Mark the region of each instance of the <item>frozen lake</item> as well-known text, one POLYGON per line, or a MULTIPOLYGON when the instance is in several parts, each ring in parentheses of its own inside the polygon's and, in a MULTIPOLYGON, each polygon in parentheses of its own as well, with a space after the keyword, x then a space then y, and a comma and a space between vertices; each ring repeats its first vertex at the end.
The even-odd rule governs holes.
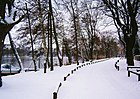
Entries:
MULTIPOLYGON (((17 61, 16 57, 12 56, 3 56, 2 60, 2 64, 7 63, 11 64, 15 66, 19 66, 18 62, 17 61)), ((23 64, 24 68, 32 68, 33 66, 33 64, 32 57, 28 56, 21 56, 21 60, 23 64)), ((45 58, 41 57, 37 59, 36 58, 36 63, 38 67, 43 68, 44 59, 45 58)))
MULTIPOLYGON (((28 56, 20 56, 22 63, 24 68, 33 68, 34 67, 33 64, 32 57, 28 56)), ((17 61, 16 57, 12 56, 3 56, 2 60, 2 64, 7 63, 11 64, 15 66, 19 66, 19 65, 17 61)), ((36 64, 38 68, 43 68, 44 67, 44 63, 45 57, 43 56, 40 57, 36 59, 36 64)), ((53 57, 53 65, 55 66, 59 66, 59 62, 57 57, 53 57)), ((68 62, 68 58, 67 57, 63 57, 63 64, 67 64, 68 62)))

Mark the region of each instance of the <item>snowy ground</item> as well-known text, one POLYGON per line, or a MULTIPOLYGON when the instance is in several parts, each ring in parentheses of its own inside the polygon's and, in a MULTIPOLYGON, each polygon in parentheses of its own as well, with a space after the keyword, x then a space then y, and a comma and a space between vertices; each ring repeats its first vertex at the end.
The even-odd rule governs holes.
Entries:
MULTIPOLYGON (((60 87, 60 89, 58 93, 58 99, 139 99, 140 97, 140 82, 137 81, 137 76, 132 74, 130 78, 127 77, 127 74, 125 60, 121 60, 119 63, 120 67, 120 71, 117 71, 114 66, 114 65, 117 60, 117 58, 113 59, 110 59, 106 61, 101 62, 90 65, 84 67, 79 69, 68 77, 66 81, 63 81, 64 77, 65 76, 73 70, 76 66, 76 65, 67 66, 61 67, 56 67, 54 71, 53 72, 49 71, 45 74, 44 75, 43 70, 41 70, 35 73, 35 72, 25 72, 15 75, 4 77, 2 77, 3 81, 3 86, 0 90, 0 99, 52 99, 54 90, 55 90, 60 82, 62 83, 62 87, 60 87)), ((140 65, 140 62, 136 62, 136 64, 140 65)))

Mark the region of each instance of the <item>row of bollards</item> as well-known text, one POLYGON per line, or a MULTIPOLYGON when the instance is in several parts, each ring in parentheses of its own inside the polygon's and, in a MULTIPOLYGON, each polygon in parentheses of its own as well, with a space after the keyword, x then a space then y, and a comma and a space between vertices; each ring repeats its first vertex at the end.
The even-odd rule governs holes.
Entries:
POLYGON ((90 61, 86 63, 82 63, 84 64, 78 66, 72 70, 71 69, 71 73, 69 73, 64 77, 64 81, 66 81, 66 80, 70 75, 71 74, 72 74, 80 68, 81 68, 85 66, 89 65, 100 62, 107 60, 108 60, 108 58, 106 59, 98 60, 94 61, 90 61))
MULTIPOLYGON (((106 61, 104 60, 100 60, 96 61, 92 61, 85 63, 84 63, 81 65, 80 65, 72 70, 71 69, 71 73, 69 73, 64 77, 64 81, 66 81, 68 77, 72 74, 74 74, 74 71, 75 73, 78 69, 86 66, 89 65, 103 61, 106 61)), ((58 87, 53 93, 53 99, 57 99, 57 95, 61 86, 62 86, 62 85, 61 81, 58 87)))
POLYGON ((58 87, 53 93, 53 99, 57 99, 57 94, 59 90, 62 85, 62 83, 60 82, 58 87))

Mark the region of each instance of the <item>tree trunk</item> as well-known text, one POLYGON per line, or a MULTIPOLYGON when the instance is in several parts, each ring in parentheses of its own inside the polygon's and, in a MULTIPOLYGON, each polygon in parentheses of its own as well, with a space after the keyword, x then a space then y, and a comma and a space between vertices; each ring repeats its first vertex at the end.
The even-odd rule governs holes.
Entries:
POLYGON ((57 54, 59 62, 60 67, 63 65, 62 60, 60 57, 60 53, 61 55, 58 42, 56 30, 54 18, 53 14, 52 12, 52 17, 53 25, 54 37, 56 45, 57 54))
POLYGON ((10 42, 11 47, 16 58, 20 67, 20 70, 19 73, 22 69, 23 71, 23 67, 24 68, 20 57, 17 51, 11 36, 10 32, 8 32, 8 34, 10 42))
POLYGON ((83 48, 83 58, 89 59, 90 54, 89 53, 87 45, 88 45, 85 41, 85 40, 83 35, 85 34, 80 35, 82 36, 82 40, 83 48))
POLYGON ((41 5, 40 0, 38 0, 38 4, 39 14, 39 19, 41 26, 41 28, 42 40, 45 52, 46 57, 45 61, 46 61, 44 64, 44 73, 46 73, 46 69, 47 67, 46 62, 47 64, 48 58, 47 57, 48 51, 46 43, 45 31, 44 26, 43 17, 42 13, 42 9, 41 5))
POLYGON ((52 7, 51 0, 49 0, 49 16, 48 16, 50 20, 49 21, 49 25, 50 29, 49 27, 50 39, 50 60, 51 64, 50 62, 51 68, 50 66, 50 71, 53 71, 54 70, 53 63, 53 33, 52 29, 53 31, 52 24, 52 15, 53 11, 52 13, 52 7))
POLYGON ((24 18, 24 15, 22 16, 15 22, 10 24, 6 24, 0 23, 0 88, 2 86, 2 82, 1 73, 1 65, 2 57, 2 53, 4 45, 4 41, 7 34, 10 30, 24 18))
POLYGON ((7 32, 11 30, 12 26, 11 25, 8 27, 6 28, 8 29, 5 29, 7 25, 1 24, 0 25, 0 34, 1 32, 0 39, 0 87, 2 87, 2 80, 1 75, 2 77, 1 72, 1 66, 2 60, 2 56, 4 45, 4 41, 7 34, 7 32), (10 27, 11 26, 11 28, 10 27))
POLYGON ((53 29, 55 42, 56 43, 56 47, 57 55, 59 62, 60 67, 63 65, 62 60, 61 56, 60 58, 61 53, 59 47, 57 36, 55 24, 53 12, 51 12, 52 18, 53 29))
POLYGON ((129 47, 130 46, 126 46, 126 57, 127 61, 126 59, 128 66, 134 66, 134 59, 133 52, 133 48, 129 47))
MULTIPOLYGON (((47 26, 48 24, 47 28, 48 34, 48 50, 46 60, 48 60, 47 63, 49 69, 50 67, 50 62, 49 58, 50 48, 50 30, 49 29, 50 25, 49 27, 50 23, 50 13, 48 13, 48 21, 47 26)), ((45 68, 45 67, 44 66, 44 68, 45 68)))
POLYGON ((77 31, 76 18, 75 12, 72 2, 72 0, 71 0, 71 4, 73 16, 74 26, 75 37, 75 41, 76 45, 75 43, 76 47, 76 59, 77 65, 79 65, 78 56, 78 40, 77 31))
POLYGON ((73 63, 72 62, 70 49, 68 43, 68 41, 66 40, 64 40, 65 50, 67 58, 68 56, 69 64, 73 63))
POLYGON ((52 44, 53 40, 52 42, 53 35, 52 30, 52 23, 50 18, 50 63, 51 61, 50 65, 51 63, 50 71, 53 71, 54 70, 53 65, 53 42, 52 44))
POLYGON ((90 58, 92 61, 93 57, 93 51, 94 41, 95 41, 92 33, 90 41, 90 58))
POLYGON ((1 65, 2 59, 2 55, 4 44, 3 38, 0 37, 0 87, 2 87, 2 83, 1 72, 1 65))
POLYGON ((31 31, 31 26, 30 19, 27 6, 27 2, 26 5, 27 15, 29 27, 30 38, 31 42, 32 54, 32 58, 34 66, 34 70, 36 73, 37 69, 35 58, 34 49, 33 39, 31 31))
MULTIPOLYGON (((135 43, 135 36, 134 35, 128 36, 129 35, 124 35, 124 40, 126 43, 125 47, 126 45, 125 50, 126 50, 125 54, 126 52, 126 57, 128 66, 134 66, 134 59, 133 50, 135 43)), ((125 32, 125 31, 124 30, 124 32, 125 32)))
POLYGON ((12 24, 7 24, 9 25, 1 23, 0 24, 0 87, 2 87, 2 82, 1 73, 1 69, 2 55, 4 45, 4 41, 7 34, 13 27, 16 23, 17 24, 16 22, 12 24))

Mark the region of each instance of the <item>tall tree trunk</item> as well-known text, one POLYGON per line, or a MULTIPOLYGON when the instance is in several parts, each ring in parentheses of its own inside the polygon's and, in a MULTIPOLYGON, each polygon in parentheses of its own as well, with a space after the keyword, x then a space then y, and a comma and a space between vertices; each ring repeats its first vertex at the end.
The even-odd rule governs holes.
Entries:
POLYGON ((4 44, 4 40, 3 39, 5 38, 1 37, 0 38, 0 87, 2 87, 2 83, 1 72, 1 65, 2 59, 2 55, 4 44))
POLYGON ((53 34, 52 29, 53 31, 52 26, 52 15, 53 11, 52 13, 52 7, 51 0, 49 0, 49 20, 50 18, 49 23, 50 28, 49 29, 50 33, 49 31, 50 35, 50 63, 51 61, 50 66, 51 64, 50 70, 53 71, 54 70, 53 63, 53 43, 52 39, 53 41, 52 37, 53 39, 53 34))
POLYGON ((92 61, 93 57, 93 52, 94 40, 93 34, 91 34, 90 45, 90 58, 92 61))
POLYGON ((60 52, 58 41, 57 36, 55 25, 54 16, 53 15, 53 11, 52 13, 52 17, 53 25, 54 37, 56 45, 57 54, 60 66, 60 68, 63 64, 62 63, 62 59, 60 57, 61 53, 60 52))
POLYGON ((53 71, 54 70, 53 63, 53 45, 52 41, 53 43, 52 39, 53 35, 52 30, 52 26, 51 17, 50 20, 50 63, 51 61, 50 66, 51 64, 50 70, 53 71))
POLYGON ((91 43, 90 46, 91 44, 90 49, 90 57, 92 61, 93 57, 93 47, 95 43, 95 25, 93 30, 93 28, 91 15, 89 11, 88 12, 90 16, 89 21, 90 19, 89 23, 90 21, 89 25, 90 24, 91 37, 91 43))
POLYGON ((34 70, 36 73, 37 69, 35 58, 34 47, 33 43, 33 39, 31 31, 31 26, 30 19, 27 6, 27 2, 26 5, 27 15, 29 27, 30 38, 31 42, 32 54, 32 58, 34 66, 34 70))
POLYGON ((134 66, 134 62, 133 49, 128 47, 126 47, 126 57, 128 66, 134 66))
POLYGON ((48 24, 47 28, 48 34, 48 50, 47 57, 46 61, 48 59, 47 63, 48 67, 49 69, 50 67, 50 62, 49 58, 50 48, 50 28, 49 30, 50 26, 49 27, 50 23, 50 15, 49 14, 51 13, 48 13, 48 21, 47 26, 48 24))
POLYGON ((0 87, 2 87, 2 79, 1 76, 3 76, 1 74, 2 53, 3 53, 3 48, 4 48, 4 41, 7 33, 7 31, 4 31, 5 29, 4 29, 5 28, 4 25, 0 24, 0 33, 1 33, 1 36, 0 36, 0 87), (3 28, 4 30, 2 30, 3 28))
POLYGON ((23 65, 20 57, 16 49, 13 41, 11 35, 9 31, 8 33, 9 38, 11 46, 11 47, 16 58, 20 67, 20 70, 19 73, 22 69, 23 71, 23 65))
POLYGON ((75 12, 72 2, 72 0, 71 1, 71 5, 73 16, 74 26, 75 38, 76 43, 75 41, 76 45, 75 43, 76 47, 76 59, 77 65, 79 65, 78 56, 78 42, 77 35, 77 31, 76 18, 75 12))
POLYGON ((45 61, 46 61, 44 65, 44 73, 46 73, 47 64, 46 66, 46 64, 48 60, 47 56, 48 52, 48 51, 46 43, 45 31, 44 26, 43 17, 42 13, 42 9, 41 5, 40 0, 38 0, 39 12, 39 18, 41 26, 41 28, 42 40, 45 52, 46 57, 45 61))
POLYGON ((84 36, 83 36, 84 34, 81 35, 82 36, 82 44, 83 44, 83 49, 85 50, 83 51, 84 53, 83 53, 83 58, 86 58, 86 60, 89 59, 90 54, 89 54, 88 47, 87 47, 88 44, 87 43, 85 43, 85 39, 84 36), (85 53, 85 54, 84 54, 85 53))
POLYGON ((126 57, 128 66, 134 66, 134 59, 133 50, 135 42, 135 38, 126 36, 125 39, 126 45, 126 49, 125 47, 126 51, 125 54, 126 52, 126 57))
POLYGON ((66 40, 64 40, 65 50, 67 58, 68 56, 69 64, 73 63, 72 62, 70 49, 68 43, 68 41, 66 40))

